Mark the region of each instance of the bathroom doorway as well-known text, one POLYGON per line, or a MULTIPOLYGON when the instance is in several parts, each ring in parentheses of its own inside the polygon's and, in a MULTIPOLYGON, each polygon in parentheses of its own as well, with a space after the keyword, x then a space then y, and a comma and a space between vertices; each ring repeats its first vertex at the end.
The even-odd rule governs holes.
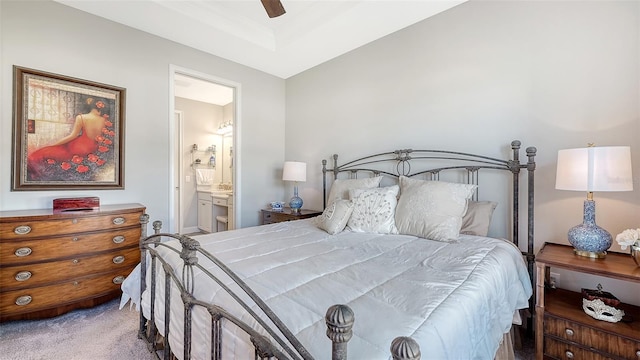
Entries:
MULTIPOLYGON (((237 145, 239 136, 237 129, 239 121, 238 110, 239 84, 187 69, 171 66, 170 72, 172 101, 171 114, 180 113, 179 119, 174 115, 170 118, 179 121, 180 125, 173 123, 170 127, 170 140, 172 152, 170 170, 175 175, 171 177, 170 215, 169 231, 173 233, 187 234, 200 232, 204 229, 218 228, 214 218, 209 225, 201 225, 202 219, 212 217, 202 213, 207 204, 201 204, 206 194, 209 201, 212 200, 205 191, 214 192, 218 190, 229 196, 228 204, 239 204, 238 177, 237 171, 238 157, 237 145)), ((228 223, 223 228, 234 228, 234 224, 238 222, 238 206, 228 206, 228 223)))

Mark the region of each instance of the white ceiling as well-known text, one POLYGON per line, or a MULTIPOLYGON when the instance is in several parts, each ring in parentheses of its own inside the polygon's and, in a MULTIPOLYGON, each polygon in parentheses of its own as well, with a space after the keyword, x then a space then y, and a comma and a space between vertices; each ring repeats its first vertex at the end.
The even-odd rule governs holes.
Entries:
POLYGON ((281 0, 287 13, 277 18, 268 18, 260 0, 53 0, 59 3, 180 43, 285 79, 324 62, 466 1, 462 0, 281 0))

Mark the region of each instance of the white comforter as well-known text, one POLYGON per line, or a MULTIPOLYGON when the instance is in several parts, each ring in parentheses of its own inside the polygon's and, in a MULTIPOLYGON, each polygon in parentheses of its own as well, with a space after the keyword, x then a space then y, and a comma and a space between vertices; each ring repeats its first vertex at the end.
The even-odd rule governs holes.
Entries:
MULTIPOLYGON (((462 235, 456 243, 438 242, 412 236, 367 234, 346 231, 332 236, 314 226, 311 220, 300 220, 199 236, 195 237, 203 247, 223 261, 252 287, 280 317, 316 359, 331 359, 331 344, 326 335, 325 312, 333 304, 347 304, 355 313, 353 336, 348 345, 349 359, 388 359, 390 342, 397 336, 412 336, 420 345, 423 359, 493 359, 503 334, 509 330, 515 309, 527 308, 532 289, 526 267, 519 250, 505 240, 462 235)), ((237 315, 240 311, 227 295, 201 273, 196 275, 196 298, 221 305, 237 315)), ((204 330, 194 332, 192 355, 193 359, 208 359, 210 355, 209 319, 194 320, 194 327, 203 326, 204 330)), ((232 329, 223 334, 225 358, 245 359, 253 357, 253 352, 232 329)), ((175 355, 182 358, 182 306, 172 309, 170 344, 175 355)), ((135 270, 123 285, 123 305, 130 298, 137 303, 139 274, 135 270)), ((163 305, 157 302, 156 309, 158 328, 163 329, 163 305)), ((142 298, 143 313, 148 317, 150 298, 146 291, 142 298)), ((173 303, 181 301, 175 289, 172 294, 173 303)), ((209 265, 207 260, 200 260, 200 264, 209 265)), ((174 260, 179 261, 178 255, 171 255, 174 260)))

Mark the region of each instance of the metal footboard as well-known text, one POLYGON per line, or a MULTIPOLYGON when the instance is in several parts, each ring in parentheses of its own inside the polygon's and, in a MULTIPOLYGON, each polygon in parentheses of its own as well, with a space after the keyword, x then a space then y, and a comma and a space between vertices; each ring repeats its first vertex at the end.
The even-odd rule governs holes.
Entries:
MULTIPOLYGON (((148 237, 145 230, 149 220, 148 214, 141 217, 143 236, 140 242, 141 256, 141 295, 150 287, 150 319, 146 319, 141 310, 140 319, 139 337, 148 343, 148 348, 157 358, 170 359, 174 358, 169 342, 171 297, 172 284, 180 291, 180 297, 184 306, 183 350, 183 360, 191 359, 193 308, 200 307, 206 309, 210 316, 211 326, 211 359, 217 360, 222 359, 223 321, 232 324, 248 335, 255 350, 255 359, 314 359, 311 355, 287 327, 260 297, 241 279, 215 256, 200 248, 200 244, 192 238, 182 235, 160 233, 161 221, 153 222, 154 234, 148 237), (200 301, 194 297, 195 280, 193 272, 196 268, 204 272, 237 302, 258 324, 269 336, 266 336, 220 306, 200 301), (164 336, 159 338, 156 323, 155 303, 158 281, 158 265, 164 275, 164 336), (203 267, 198 261, 198 255, 209 260, 246 295, 250 298, 252 303, 247 303, 220 278, 203 267), (180 255, 182 262, 182 269, 175 269, 163 258, 158 250, 162 248, 180 255), (164 243, 162 238, 179 240, 182 249, 176 249, 164 243), (259 310, 275 327, 270 326, 261 315, 252 309, 252 304, 257 306, 259 310), (148 260, 150 263, 150 284, 146 284, 148 260)), ((326 335, 332 342, 332 360, 347 360, 347 345, 352 336, 352 329, 355 317, 353 312, 348 306, 339 304, 329 307, 324 318, 327 325, 326 335)), ((418 344, 410 337, 397 337, 390 345, 390 353, 393 359, 420 360, 420 350, 418 344)))

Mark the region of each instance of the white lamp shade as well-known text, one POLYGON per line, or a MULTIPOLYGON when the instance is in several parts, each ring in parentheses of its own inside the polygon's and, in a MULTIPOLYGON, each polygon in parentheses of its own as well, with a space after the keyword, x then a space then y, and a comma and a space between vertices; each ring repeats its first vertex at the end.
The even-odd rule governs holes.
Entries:
POLYGON ((612 146, 610 147, 593 147, 559 150, 558 157, 556 179, 556 189, 594 192, 599 191, 629 191, 633 190, 630 146, 612 146))
POLYGON ((284 163, 283 174, 283 181, 293 181, 302 182, 306 181, 306 163, 300 162, 287 161, 284 163))

